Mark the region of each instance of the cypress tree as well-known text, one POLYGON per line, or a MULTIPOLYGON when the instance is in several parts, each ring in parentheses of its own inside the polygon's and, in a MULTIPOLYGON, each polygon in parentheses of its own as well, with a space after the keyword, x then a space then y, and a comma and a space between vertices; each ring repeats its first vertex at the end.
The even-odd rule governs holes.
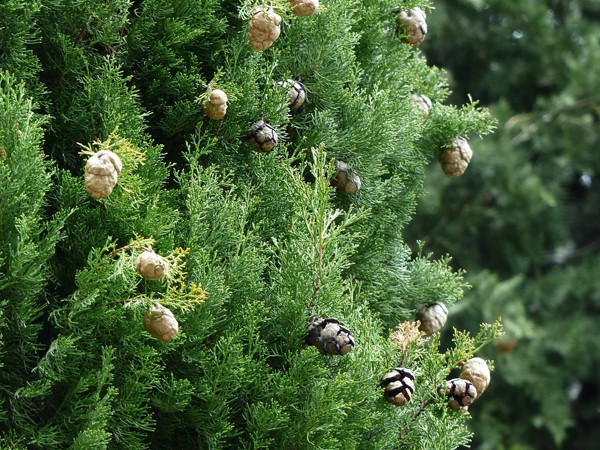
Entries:
POLYGON ((6 448, 214 448, 454 448, 469 442, 468 415, 449 409, 445 383, 465 361, 502 333, 500 323, 483 324, 472 334, 456 330, 446 349, 441 348, 439 334, 423 338, 415 322, 415 309, 428 302, 456 303, 467 286, 461 273, 450 268, 450 256, 436 259, 420 250, 412 253, 401 232, 414 214, 428 164, 458 136, 484 135, 494 128, 489 113, 472 102, 460 106, 444 103, 449 94, 443 71, 428 65, 420 50, 403 41, 405 30, 398 26, 398 12, 418 6, 433 11, 427 1, 330 0, 311 17, 296 17, 286 1, 271 5, 282 18, 280 37, 262 52, 249 45, 248 26, 257 3, 228 1, 10 0, 1 20, 16 30, 0 54, 0 184, 2 241, 0 245, 1 375, 0 435, 6 448), (402 408, 384 401, 381 376, 401 365, 414 373, 414 392, 402 408), (202 112, 214 88, 228 94, 226 115, 213 121, 202 112), (259 129, 278 134, 273 151, 256 151, 252 126, 262 120, 259 129), (290 112, 287 79, 302 82, 307 98, 301 109, 290 112), (96 200, 86 190, 86 183, 107 182, 116 182, 109 195, 96 200), (413 105, 412 93, 424 94, 434 101, 428 119, 413 105), (354 192, 333 188, 342 175, 361 182, 354 192), (326 337, 326 329, 347 337, 343 352, 326 337), (140 255, 154 252, 150 278, 141 268, 140 255), (108 165, 93 177, 88 161, 95 155, 108 165), (167 328, 169 336, 151 330, 158 320, 167 328), (345 162, 348 172, 340 175, 339 161, 345 162))

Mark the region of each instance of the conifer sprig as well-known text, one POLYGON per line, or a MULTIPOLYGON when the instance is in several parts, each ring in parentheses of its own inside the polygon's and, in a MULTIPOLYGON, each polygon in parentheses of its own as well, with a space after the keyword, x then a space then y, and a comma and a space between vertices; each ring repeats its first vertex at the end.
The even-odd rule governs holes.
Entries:
MULTIPOLYGON (((189 249, 178 247, 171 252, 160 257, 166 262, 167 268, 164 279, 164 283, 159 283, 162 287, 149 289, 149 292, 144 292, 123 302, 133 304, 140 302, 149 307, 158 300, 162 305, 179 309, 183 311, 189 311, 206 301, 207 294, 202 288, 202 284, 188 281, 188 275, 186 271, 186 265, 185 256, 189 253, 189 249)), ((152 247, 155 242, 152 237, 146 238, 137 235, 128 245, 110 251, 106 257, 111 258, 116 257, 115 264, 123 270, 132 271, 136 260, 141 252, 153 252, 152 247)), ((148 283, 144 284, 148 287, 148 283)))

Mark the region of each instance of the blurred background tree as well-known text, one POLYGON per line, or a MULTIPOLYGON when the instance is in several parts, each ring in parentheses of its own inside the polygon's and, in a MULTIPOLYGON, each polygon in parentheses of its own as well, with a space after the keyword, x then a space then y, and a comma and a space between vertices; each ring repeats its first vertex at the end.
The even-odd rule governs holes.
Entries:
POLYGON ((495 135, 471 142, 475 154, 466 173, 458 179, 447 180, 436 165, 432 165, 425 187, 429 194, 421 198, 415 219, 408 227, 408 242, 422 238, 426 250, 438 255, 450 253, 456 266, 467 269, 467 279, 473 287, 465 300, 449 312, 455 327, 463 330, 501 315, 507 333, 503 341, 485 351, 485 356, 497 362, 491 387, 480 403, 473 408, 474 449, 597 448, 600 430, 593 425, 599 423, 600 343, 596 336, 600 323, 600 278, 598 272, 600 237, 600 185, 595 177, 600 171, 599 146, 600 78, 596 69, 600 64, 600 1, 523 0, 462 0, 454 2, 437 2, 430 17, 428 41, 422 46, 430 63, 448 70, 452 92, 449 101, 460 103, 470 95, 481 100, 500 122, 495 135))

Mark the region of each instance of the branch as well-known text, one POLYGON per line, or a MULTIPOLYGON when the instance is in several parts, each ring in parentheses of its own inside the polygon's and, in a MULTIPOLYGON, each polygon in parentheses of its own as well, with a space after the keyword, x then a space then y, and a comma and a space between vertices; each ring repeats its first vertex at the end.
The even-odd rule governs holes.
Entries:
POLYGON ((409 423, 406 427, 402 429, 400 433, 400 437, 404 437, 408 432, 411 426, 418 418, 428 405, 433 402, 434 398, 430 396, 430 398, 424 401, 420 404, 419 409, 414 412, 412 417, 409 423))
POLYGON ((111 257, 120 252, 130 250, 136 249, 140 249, 146 251, 152 251, 152 249, 148 247, 139 245, 128 245, 114 250, 109 253, 108 256, 111 257))
POLYGON ((323 262, 323 235, 321 230, 320 239, 317 265, 318 263, 317 270, 315 284, 309 307, 310 308, 314 307, 314 302, 316 298, 317 294, 320 289, 321 285, 321 273, 323 262))

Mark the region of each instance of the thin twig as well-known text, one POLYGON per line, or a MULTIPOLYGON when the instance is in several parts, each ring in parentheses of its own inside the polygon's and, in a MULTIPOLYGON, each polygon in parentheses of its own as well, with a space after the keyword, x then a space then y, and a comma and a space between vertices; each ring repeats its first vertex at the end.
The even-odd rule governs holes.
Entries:
POLYGON ((109 253, 108 256, 111 257, 120 252, 123 251, 131 250, 136 249, 141 249, 145 251, 152 251, 152 249, 148 247, 139 245, 129 245, 114 250, 109 253))
POLYGON ((87 25, 84 25, 81 30, 76 37, 75 42, 76 45, 80 44, 80 43, 84 37, 88 34, 88 30, 86 26, 87 25))
POLYGON ((401 430, 400 435, 402 437, 403 437, 407 434, 409 430, 411 425, 417 420, 420 415, 430 403, 432 403, 434 399, 435 398, 431 397, 420 404, 419 409, 414 412, 412 417, 409 423, 406 427, 401 430))
POLYGON ((321 286, 321 273, 323 262, 323 246, 324 248, 323 240, 323 236, 321 231, 319 238, 320 237, 318 257, 318 264, 315 283, 312 296, 308 306, 312 311, 316 297, 321 286))

